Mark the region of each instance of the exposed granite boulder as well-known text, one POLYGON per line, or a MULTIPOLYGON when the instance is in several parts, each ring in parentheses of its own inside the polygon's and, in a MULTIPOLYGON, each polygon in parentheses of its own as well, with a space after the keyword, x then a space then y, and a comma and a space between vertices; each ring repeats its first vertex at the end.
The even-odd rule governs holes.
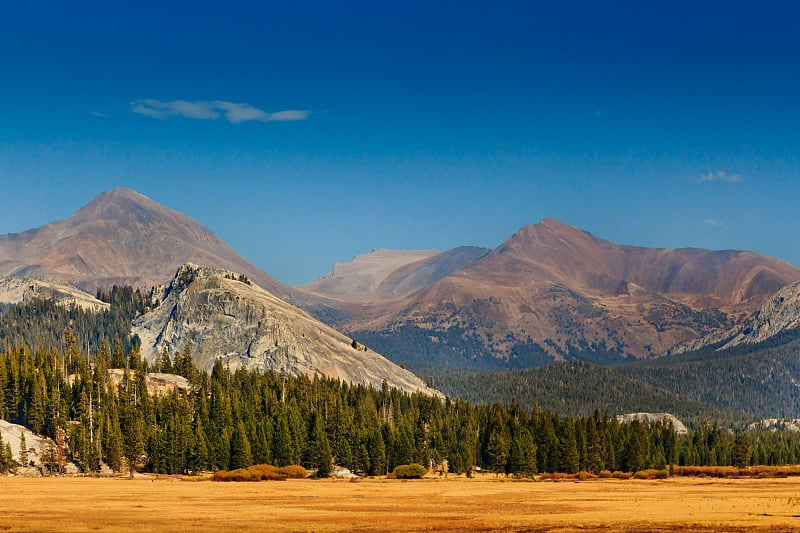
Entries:
POLYGON ((641 412, 639 413, 634 413, 619 415, 618 414, 617 419, 623 422, 631 422, 635 420, 641 421, 650 424, 657 422, 667 422, 671 423, 674 430, 677 434, 688 434, 688 429, 680 420, 670 413, 651 413, 641 412))

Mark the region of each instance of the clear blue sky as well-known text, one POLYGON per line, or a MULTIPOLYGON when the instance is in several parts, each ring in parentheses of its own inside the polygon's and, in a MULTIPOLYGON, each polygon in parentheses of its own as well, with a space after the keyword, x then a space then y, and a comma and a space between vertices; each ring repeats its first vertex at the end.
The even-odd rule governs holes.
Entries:
POLYGON ((551 216, 615 242, 649 246, 751 249, 800 265, 800 167, 800 5, 796 2, 483 2, 151 2, 13 1, 0 2, 0 233, 24 230, 66 217, 100 192, 123 184, 197 219, 270 274, 293 285, 321 276, 335 263, 377 247, 446 249, 460 245, 496 246, 522 226, 551 216))

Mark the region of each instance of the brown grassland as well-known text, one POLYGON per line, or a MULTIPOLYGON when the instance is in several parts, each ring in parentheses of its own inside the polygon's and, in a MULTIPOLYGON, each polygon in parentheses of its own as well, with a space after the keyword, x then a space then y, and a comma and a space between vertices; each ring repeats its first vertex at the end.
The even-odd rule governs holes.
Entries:
POLYGON ((0 478, 0 531, 240 531, 589 531, 732 531, 739 532, 800 530, 800 478, 751 479, 673 478, 663 480, 517 481, 486 475, 471 479, 461 477, 429 478, 414 481, 370 479, 356 481, 294 479, 253 483, 221 483, 164 478, 154 480, 107 478, 0 478))

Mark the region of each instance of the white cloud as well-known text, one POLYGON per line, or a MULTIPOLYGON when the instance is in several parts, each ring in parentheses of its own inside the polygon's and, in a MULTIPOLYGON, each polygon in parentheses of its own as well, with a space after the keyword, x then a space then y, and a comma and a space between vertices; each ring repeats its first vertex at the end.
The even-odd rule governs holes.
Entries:
POLYGON ((714 219, 709 219, 702 220, 702 224, 706 226, 713 227, 722 227, 724 226, 724 222, 714 219))
POLYGON ((304 110, 285 110, 269 113, 245 103, 237 103, 225 101, 189 101, 179 100, 168 102, 152 99, 141 99, 131 102, 131 108, 132 112, 160 119, 164 119, 174 116, 180 116, 191 119, 212 120, 223 118, 233 124, 250 121, 273 122, 282 121, 295 121, 307 119, 311 112, 304 110))
POLYGON ((91 111, 90 114, 91 115, 95 117, 104 118, 109 118, 109 115, 105 113, 95 111, 91 111))
POLYGON ((724 171, 719 171, 715 173, 710 172, 701 176, 698 181, 703 182, 710 182, 717 181, 731 183, 736 183, 744 181, 740 174, 733 174, 729 175, 724 171))

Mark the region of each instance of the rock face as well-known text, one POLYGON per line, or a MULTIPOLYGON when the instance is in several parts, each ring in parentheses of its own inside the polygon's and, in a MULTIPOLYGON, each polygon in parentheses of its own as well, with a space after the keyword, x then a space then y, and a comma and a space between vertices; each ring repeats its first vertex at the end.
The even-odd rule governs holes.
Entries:
POLYGON ((292 292, 288 287, 275 280, 247 261, 209 230, 190 217, 165 207, 134 191, 120 187, 99 195, 69 218, 21 233, 0 236, 0 276, 27 277, 55 276, 92 292, 99 286, 125 284, 148 288, 167 283, 181 264, 191 262, 230 269, 243 273, 260 285, 281 296, 292 292))
MULTIPOLYGON (((178 390, 182 392, 190 392, 191 386, 189 380, 179 375, 164 373, 147 373, 145 380, 145 385, 149 394, 154 395, 165 395, 174 390, 178 390)), ((123 381, 125 369, 108 369, 109 376, 113 384, 118 388, 123 381)))
POLYGON ((226 366, 252 369, 285 371, 291 374, 322 375, 350 382, 380 387, 385 379, 389 386, 413 392, 440 395, 427 387, 419 378, 315 319, 302 310, 287 303, 240 275, 226 270, 188 264, 182 266, 164 292, 159 307, 134 321, 133 332, 141 338, 143 355, 152 361, 166 347, 174 352, 190 343, 198 366, 210 370, 218 359, 226 366))
POLYGON ((682 422, 673 415, 669 413, 648 413, 642 412, 640 413, 633 413, 616 416, 621 422, 631 422, 636 420, 650 424, 657 422, 664 422, 671 423, 674 430, 677 434, 688 434, 688 429, 682 422))
POLYGON ((786 284, 800 280, 800 271, 785 262, 750 252, 689 249, 671 250, 620 245, 594 237, 586 232, 552 219, 522 228, 502 245, 412 293, 400 291, 393 299, 385 297, 392 291, 338 300, 344 319, 336 325, 396 360, 405 360, 403 351, 412 344, 416 353, 426 354, 420 362, 492 368, 479 360, 503 361, 507 368, 518 368, 573 357, 601 363, 615 361, 624 356, 648 357, 662 354, 677 343, 731 327, 759 308, 767 297, 786 284))
POLYGON ((781 333, 800 327, 800 282, 790 284, 780 289, 766 301, 759 311, 755 313, 751 319, 730 329, 716 332, 706 336, 676 345, 668 353, 678 354, 697 350, 711 346, 717 346, 718 351, 746 344, 754 344, 765 341, 781 333))
POLYGON ((28 278, 6 278, 0 277, 0 303, 22 303, 37 299, 50 300, 63 305, 76 305, 84 309, 95 312, 104 310, 109 308, 109 304, 101 301, 89 294, 75 287, 51 281, 28 278))
POLYGON ((764 431, 775 432, 779 431, 800 432, 800 419, 783 419, 772 418, 761 420, 748 425, 747 428, 748 431, 764 431))

